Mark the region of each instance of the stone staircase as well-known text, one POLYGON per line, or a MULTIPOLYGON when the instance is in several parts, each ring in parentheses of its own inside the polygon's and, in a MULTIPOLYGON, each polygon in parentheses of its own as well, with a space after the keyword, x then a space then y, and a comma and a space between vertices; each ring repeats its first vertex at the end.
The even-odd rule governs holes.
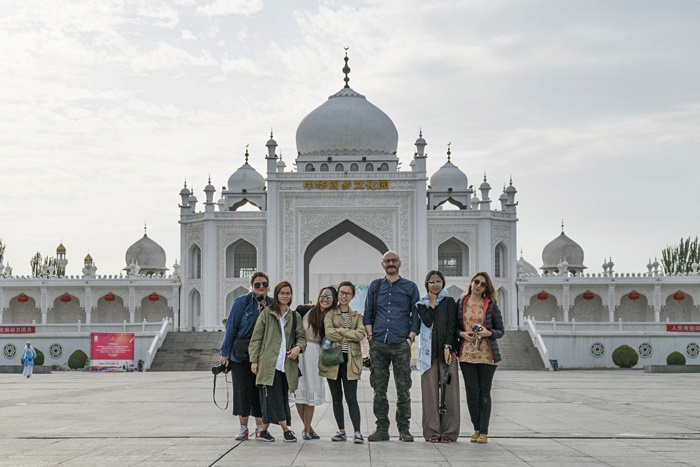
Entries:
POLYGON ((498 366, 500 370, 529 370, 533 371, 538 370, 545 370, 545 366, 539 353, 533 343, 527 331, 506 331, 503 337, 498 340, 499 347, 503 360, 498 366))
POLYGON ((224 332, 169 332, 156 355, 149 371, 210 371, 213 366, 217 366, 219 361, 219 350, 224 338, 224 332))

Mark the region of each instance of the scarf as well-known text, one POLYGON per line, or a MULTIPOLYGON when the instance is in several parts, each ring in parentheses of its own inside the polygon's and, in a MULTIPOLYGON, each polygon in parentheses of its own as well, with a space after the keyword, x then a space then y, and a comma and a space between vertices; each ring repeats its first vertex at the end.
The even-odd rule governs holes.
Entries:
MULTIPOLYGON (((421 327, 419 337, 420 348, 418 355, 417 367, 421 375, 431 367, 432 357, 432 339, 433 325, 435 318, 435 308, 431 310, 429 294, 425 294, 416 304, 421 321, 421 327), (419 305, 425 305, 421 308, 419 305)), ((441 300, 449 295, 446 289, 443 288, 437 295, 435 303, 436 308, 441 300)))

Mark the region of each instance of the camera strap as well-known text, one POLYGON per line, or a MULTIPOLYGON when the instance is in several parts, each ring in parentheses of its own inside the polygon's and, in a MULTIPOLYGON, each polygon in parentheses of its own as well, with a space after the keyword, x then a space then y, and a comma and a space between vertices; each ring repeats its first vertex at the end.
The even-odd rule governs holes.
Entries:
POLYGON ((228 372, 224 372, 224 377, 226 388, 226 404, 223 408, 217 403, 215 395, 216 391, 217 374, 213 375, 213 401, 216 406, 221 410, 227 410, 229 406, 230 394, 229 390, 228 372))

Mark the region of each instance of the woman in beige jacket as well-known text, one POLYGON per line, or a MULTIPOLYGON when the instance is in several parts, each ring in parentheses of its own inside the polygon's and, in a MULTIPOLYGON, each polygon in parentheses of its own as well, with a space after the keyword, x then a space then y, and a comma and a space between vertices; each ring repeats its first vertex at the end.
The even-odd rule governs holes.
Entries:
POLYGON ((363 366, 360 342, 364 338, 366 333, 362 315, 350 308, 349 304, 355 294, 355 287, 351 282, 345 281, 340 283, 338 288, 339 306, 327 313, 324 322, 326 339, 330 341, 332 346, 341 346, 343 354, 343 363, 326 367, 319 359, 319 375, 327 378, 333 402, 333 411, 338 427, 338 433, 332 437, 332 441, 343 441, 347 440, 345 429, 343 402, 343 390, 355 433, 353 438, 356 445, 364 442, 360 428, 360 411, 357 399, 357 383, 361 376, 363 366))

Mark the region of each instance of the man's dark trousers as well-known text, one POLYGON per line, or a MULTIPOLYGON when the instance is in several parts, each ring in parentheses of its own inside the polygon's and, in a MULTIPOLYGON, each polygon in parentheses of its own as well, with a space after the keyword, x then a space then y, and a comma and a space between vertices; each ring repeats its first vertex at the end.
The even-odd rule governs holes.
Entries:
POLYGON ((389 432, 389 403, 387 397, 387 392, 389 380, 390 365, 393 366, 394 378, 397 394, 396 421, 399 432, 408 431, 410 426, 411 408, 410 390, 412 385, 410 361, 411 357, 411 346, 405 341, 395 344, 386 344, 382 342, 371 340, 370 345, 371 370, 370 379, 370 384, 374 390, 373 409, 376 420, 376 431, 389 432))

